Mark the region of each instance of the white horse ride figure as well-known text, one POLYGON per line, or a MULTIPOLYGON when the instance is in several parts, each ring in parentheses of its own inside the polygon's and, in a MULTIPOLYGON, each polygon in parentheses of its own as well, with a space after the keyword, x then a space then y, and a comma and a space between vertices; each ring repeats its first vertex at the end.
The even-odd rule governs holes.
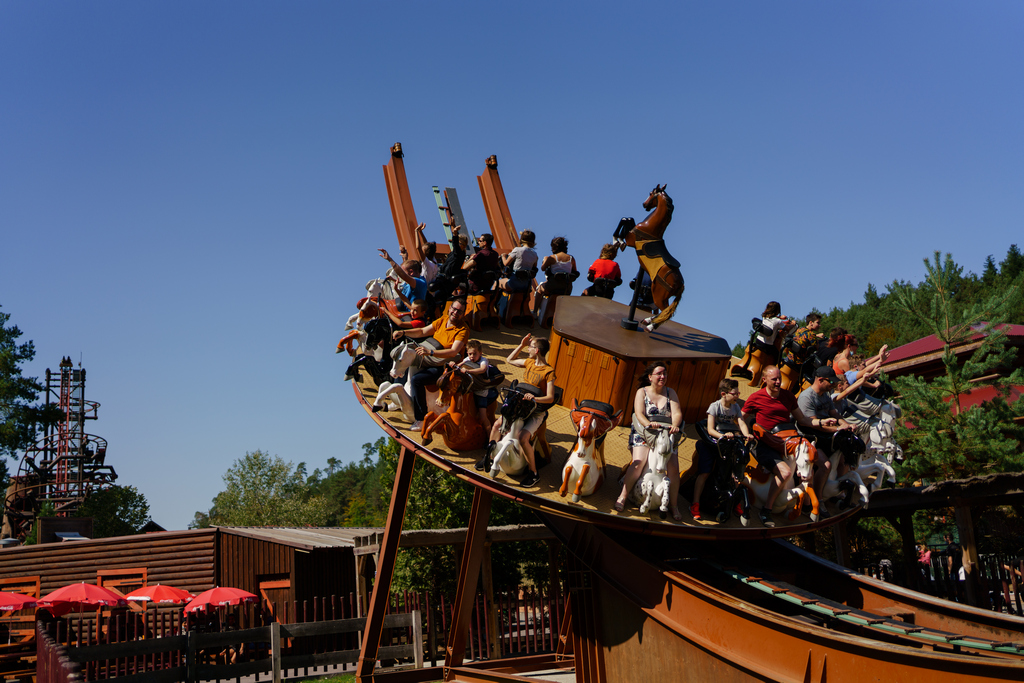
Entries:
POLYGON ((363 345, 366 340, 366 333, 364 329, 367 322, 381 316, 381 298, 383 291, 384 279, 375 279, 368 282, 366 286, 367 296, 357 301, 358 311, 347 319, 344 329, 349 331, 337 344, 336 354, 345 350, 353 357, 360 353, 364 353, 363 345))
MULTIPOLYGON (((629 499, 639 506, 641 514, 645 514, 653 507, 657 507, 663 517, 667 516, 669 508, 670 481, 667 471, 667 465, 683 435, 681 430, 675 434, 670 434, 671 423, 658 420, 663 416, 653 416, 648 431, 654 430, 656 435, 643 470, 628 495, 629 499)), ((664 416, 666 420, 671 418, 664 416)))
MULTIPOLYGON (((795 520, 801 513, 804 502, 809 501, 813 507, 810 516, 812 522, 817 521, 819 516, 819 502, 811 485, 813 474, 813 465, 818 456, 814 444, 794 430, 775 434, 784 440, 785 448, 784 462, 789 466, 790 475, 783 483, 771 511, 776 514, 781 514, 793 505, 789 517, 790 521, 795 520)), ((756 501, 757 505, 763 508, 766 502, 771 484, 775 474, 754 463, 753 457, 745 470, 745 478, 741 485, 745 490, 740 518, 742 526, 749 525, 751 505, 756 501)))
POLYGON ((416 350, 421 345, 411 338, 402 338, 391 351, 393 365, 390 375, 393 381, 386 381, 379 386, 377 396, 370 410, 375 413, 385 409, 389 411, 401 410, 406 420, 413 421, 414 415, 411 397, 411 372, 403 384, 402 380, 416 357, 416 350), (384 403, 389 396, 393 397, 393 402, 384 403))
MULTIPOLYGON (((821 503, 837 498, 842 497, 838 505, 839 509, 846 509, 859 500, 867 507, 871 491, 865 484, 858 467, 865 452, 865 445, 862 439, 850 430, 840 430, 833 435, 832 440, 833 452, 827 456, 830 463, 830 471, 822 490, 821 503), (847 471, 839 476, 840 462, 846 465, 847 471)), ((823 449, 819 448, 819 455, 823 449)))
POLYGON ((496 478, 499 472, 503 472, 510 477, 518 476, 526 470, 528 465, 520 444, 519 436, 525 423, 534 413, 538 407, 535 401, 525 399, 523 390, 519 388, 519 381, 513 381, 511 385, 503 390, 502 404, 499 410, 502 419, 501 430, 502 437, 492 448, 492 453, 488 454, 484 469, 488 469, 492 478, 496 478))
POLYGON ((562 482, 559 494, 563 498, 572 489, 572 502, 578 503, 581 496, 590 495, 604 484, 605 466, 603 454, 603 440, 605 433, 618 424, 622 411, 615 412, 613 406, 599 401, 585 400, 579 403, 574 399, 570 415, 576 428, 578 440, 563 469, 562 482))

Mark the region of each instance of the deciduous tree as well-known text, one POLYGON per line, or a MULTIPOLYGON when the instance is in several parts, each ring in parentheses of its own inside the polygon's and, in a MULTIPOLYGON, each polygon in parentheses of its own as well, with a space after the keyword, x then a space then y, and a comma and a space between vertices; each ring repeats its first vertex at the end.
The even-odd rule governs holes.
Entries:
POLYGON ((80 517, 93 517, 93 537, 102 538, 137 534, 150 518, 150 507, 144 495, 135 486, 125 486, 116 485, 90 494, 76 514, 80 517))

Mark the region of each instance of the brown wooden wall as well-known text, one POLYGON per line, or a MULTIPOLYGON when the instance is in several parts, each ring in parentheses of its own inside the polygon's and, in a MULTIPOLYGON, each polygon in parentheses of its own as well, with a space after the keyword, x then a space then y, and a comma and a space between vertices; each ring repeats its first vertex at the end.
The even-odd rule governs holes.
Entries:
POLYGON ((236 587, 258 594, 261 581, 288 580, 291 587, 276 591, 272 599, 293 601, 333 595, 345 595, 356 590, 353 553, 351 548, 345 547, 301 549, 264 539, 250 537, 222 529, 218 552, 220 585, 236 587))
POLYGON ((632 414, 632 403, 647 365, 652 360, 666 360, 669 373, 667 383, 678 395, 685 422, 690 424, 705 418, 708 406, 719 398, 718 383, 726 376, 730 363, 730 359, 617 358, 613 355, 579 342, 561 337, 557 332, 552 331, 548 362, 556 368, 556 384, 563 389, 561 406, 571 407, 573 399, 588 399, 604 401, 624 411, 623 423, 628 424, 632 414))
POLYGON ((211 528, 186 531, 19 547, 0 550, 0 579, 39 575, 41 584, 40 589, 43 595, 63 586, 79 582, 96 583, 99 570, 107 571, 146 568, 148 584, 162 583, 198 593, 214 586, 216 578, 216 563, 215 550, 217 531, 211 528))

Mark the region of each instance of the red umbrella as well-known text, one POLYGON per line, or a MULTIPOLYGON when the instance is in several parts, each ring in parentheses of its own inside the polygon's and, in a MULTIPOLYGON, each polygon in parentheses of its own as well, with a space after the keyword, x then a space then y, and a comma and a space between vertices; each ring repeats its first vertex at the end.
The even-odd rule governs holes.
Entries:
POLYGON ((14 611, 37 606, 37 601, 35 598, 18 593, 4 592, 0 591, 0 611, 14 611))
POLYGON ((126 596, 126 600, 143 601, 151 602, 159 604, 178 604, 192 600, 194 596, 186 590, 159 584, 150 586, 146 586, 131 592, 130 594, 126 596))
POLYGON ((83 582, 58 589, 39 599, 38 606, 48 608, 54 615, 59 616, 74 611, 93 610, 103 606, 120 607, 126 607, 127 603, 124 597, 106 588, 83 582))
POLYGON ((240 589, 228 587, 216 587, 200 594, 185 606, 184 611, 189 612, 201 609, 205 609, 210 606, 238 605, 242 602, 256 602, 260 599, 255 595, 240 589))

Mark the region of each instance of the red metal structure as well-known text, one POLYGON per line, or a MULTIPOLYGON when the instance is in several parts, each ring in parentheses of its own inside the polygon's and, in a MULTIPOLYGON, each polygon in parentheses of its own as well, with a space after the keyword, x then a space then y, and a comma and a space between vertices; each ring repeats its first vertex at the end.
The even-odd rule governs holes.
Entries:
POLYGON ((65 418, 54 425, 47 425, 41 439, 26 450, 17 475, 12 477, 5 500, 3 530, 3 537, 23 539, 31 528, 44 503, 52 503, 54 516, 71 516, 91 493, 111 486, 117 477, 114 467, 105 464, 107 444, 105 439, 85 432, 86 421, 97 419, 98 403, 85 398, 86 370, 74 367, 69 357, 61 360, 58 373, 46 370, 45 403, 59 407, 65 418))

